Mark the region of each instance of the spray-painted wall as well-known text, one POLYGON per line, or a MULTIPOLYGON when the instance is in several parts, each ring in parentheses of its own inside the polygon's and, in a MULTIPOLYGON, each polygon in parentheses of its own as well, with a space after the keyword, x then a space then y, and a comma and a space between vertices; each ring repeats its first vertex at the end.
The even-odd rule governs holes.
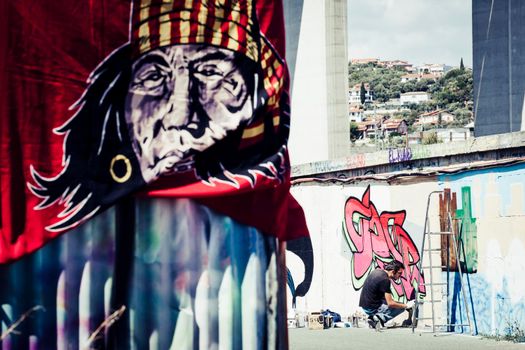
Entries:
MULTIPOLYGON (((306 181, 293 187, 293 193, 304 208, 312 238, 314 257, 314 270, 311 288, 306 296, 297 300, 297 310, 306 312, 329 308, 348 316, 359 310, 358 303, 362 282, 370 270, 393 258, 403 261, 407 267, 401 283, 394 286, 396 296, 402 300, 411 294, 420 273, 416 266, 420 257, 428 194, 433 191, 450 190, 450 203, 436 197, 430 201, 429 218, 431 229, 439 232, 445 206, 451 210, 452 216, 462 219, 463 225, 461 229, 467 259, 459 257, 470 273, 462 274, 475 330, 480 333, 503 333, 510 324, 525 326, 525 280, 522 276, 525 269, 525 194, 525 164, 514 165, 434 176, 414 176, 403 182, 366 181, 345 185, 337 181, 327 184, 306 181)), ((450 300, 452 318, 458 323, 466 316, 456 272, 449 273, 451 293, 450 300)), ((305 266, 292 254, 287 254, 287 264, 294 278, 301 279, 305 266)), ((434 270, 434 279, 447 279, 447 273, 434 270)), ((440 237, 433 240, 434 247, 440 247, 440 237)), ((428 300, 428 291, 420 286, 420 292, 427 293, 428 300)), ((428 278, 429 273, 426 269, 423 278, 428 278)))
POLYGON ((469 172, 453 175, 446 175, 438 177, 441 186, 449 187, 453 192, 461 193, 462 189, 470 189, 470 199, 458 197, 458 208, 462 206, 463 212, 468 212, 475 221, 478 257, 476 273, 464 275, 469 277, 472 296, 474 313, 479 333, 504 333, 509 326, 520 325, 523 330, 525 323, 525 279, 523 275, 525 268, 525 194, 524 190, 525 180, 525 165, 510 166, 469 172))

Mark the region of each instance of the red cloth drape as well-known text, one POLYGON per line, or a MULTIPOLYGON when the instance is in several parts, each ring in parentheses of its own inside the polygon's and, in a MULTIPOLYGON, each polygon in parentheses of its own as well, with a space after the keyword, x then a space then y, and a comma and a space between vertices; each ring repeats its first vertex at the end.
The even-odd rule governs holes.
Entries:
MULTIPOLYGON (((31 166, 50 177, 56 175, 64 168, 63 144, 65 136, 54 134, 52 130, 64 124, 73 114, 70 108, 85 91, 87 77, 110 53, 128 40, 130 2, 121 0, 89 0, 81 1, 59 0, 33 0, 29 1, 0 1, 0 87, 0 263, 11 261, 35 250, 62 232, 53 232, 45 229, 63 208, 57 203, 43 210, 33 209, 42 201, 28 190, 28 183, 32 183, 31 166)), ((195 193, 190 185, 188 191, 170 187, 169 180, 157 186, 142 189, 142 195, 155 196, 177 196, 196 197, 201 202, 239 221, 284 239, 308 235, 301 208, 289 193, 289 173, 282 182, 264 182, 252 189, 248 186, 238 191, 203 191, 201 186, 195 193)), ((284 49, 285 41, 282 2, 273 0, 256 2, 260 30, 270 41, 282 58, 285 54, 284 49)))

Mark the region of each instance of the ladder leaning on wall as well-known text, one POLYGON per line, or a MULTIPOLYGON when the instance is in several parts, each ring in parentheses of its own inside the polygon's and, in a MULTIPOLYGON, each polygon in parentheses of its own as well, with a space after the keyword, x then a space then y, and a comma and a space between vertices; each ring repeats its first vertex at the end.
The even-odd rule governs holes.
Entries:
POLYGON ((431 200, 433 194, 444 194, 444 191, 433 191, 428 196, 424 228, 420 253, 420 260, 418 264, 419 272, 424 270, 428 272, 428 279, 417 281, 417 285, 415 298, 416 302, 412 318, 412 333, 418 325, 418 321, 431 321, 432 333, 449 331, 453 331, 454 327, 468 327, 471 334, 475 334, 470 317, 468 301, 463 280, 463 268, 460 261, 460 253, 464 252, 463 241, 461 237, 463 225, 460 223, 459 234, 456 234, 457 230, 454 222, 461 221, 452 217, 450 208, 447 209, 445 220, 445 231, 441 228, 437 231, 430 230, 429 212, 431 200), (450 239, 446 240, 452 243, 452 247, 456 258, 457 271, 461 285, 461 294, 466 314, 466 319, 467 323, 458 324, 452 322, 453 317, 449 304, 449 299, 448 292, 450 291, 449 280, 450 265, 451 259, 447 249, 447 254, 446 265, 438 264, 435 261, 436 258, 435 253, 441 253, 442 247, 432 247, 432 236, 446 236, 450 239), (431 317, 419 317, 421 302, 419 302, 419 287, 422 283, 425 286, 426 294, 429 299, 431 317), (442 305, 443 301, 447 301, 446 314, 446 319, 443 323, 443 317, 438 317, 436 307, 442 305), (436 270, 441 271, 445 268, 447 272, 446 282, 436 281, 436 270), (428 265, 423 265, 423 261, 428 257, 428 265), (442 287, 441 292, 437 292, 435 287, 442 287), (443 286, 446 286, 447 293, 443 293, 443 286))

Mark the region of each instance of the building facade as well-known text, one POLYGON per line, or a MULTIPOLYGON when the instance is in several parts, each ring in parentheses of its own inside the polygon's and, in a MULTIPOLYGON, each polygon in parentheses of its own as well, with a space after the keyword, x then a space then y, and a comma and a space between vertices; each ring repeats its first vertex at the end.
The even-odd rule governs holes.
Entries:
MULTIPOLYGON (((361 104, 361 84, 356 84, 356 85, 352 87, 349 89, 348 100, 349 104, 361 104)), ((373 92, 370 87, 370 85, 366 83, 367 84, 363 84, 363 85, 365 92, 364 99, 364 103, 372 103, 374 99, 373 96, 373 92)))
POLYGON ((473 60, 474 94, 475 136, 479 136, 512 132, 523 130, 525 81, 525 28, 522 24, 525 20, 525 2, 513 0, 504 1, 478 0, 472 2, 473 18, 473 60))
POLYGON ((400 102, 403 104, 418 104, 429 101, 430 97, 428 93, 424 92, 406 92, 408 93, 404 93, 400 94, 400 102))

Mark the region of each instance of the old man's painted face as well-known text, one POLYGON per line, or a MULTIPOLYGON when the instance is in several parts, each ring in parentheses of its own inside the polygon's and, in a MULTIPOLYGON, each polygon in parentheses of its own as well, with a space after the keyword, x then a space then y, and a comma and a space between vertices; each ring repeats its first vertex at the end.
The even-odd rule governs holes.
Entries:
POLYGON ((206 149, 226 136, 229 131, 237 129, 240 124, 250 119, 253 112, 252 97, 245 79, 232 51, 206 45, 176 45, 153 50, 143 55, 133 64, 131 80, 125 103, 125 116, 134 150, 141 167, 142 174, 146 182, 191 166, 193 154, 206 149))

